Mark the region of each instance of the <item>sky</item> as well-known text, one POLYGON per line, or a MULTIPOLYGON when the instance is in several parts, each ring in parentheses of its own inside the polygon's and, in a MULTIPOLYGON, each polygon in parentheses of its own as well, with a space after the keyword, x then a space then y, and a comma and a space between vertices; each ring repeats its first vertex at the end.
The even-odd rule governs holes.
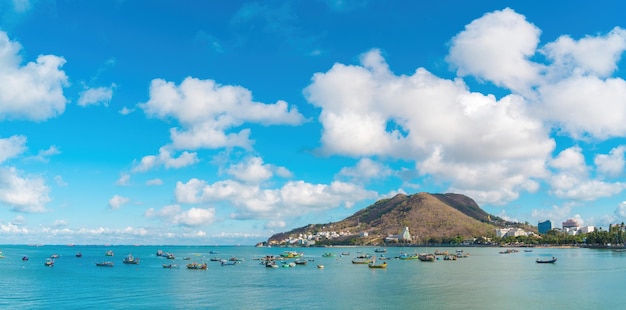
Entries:
POLYGON ((379 200, 401 194, 458 192, 474 199, 485 211, 509 220, 533 224, 550 219, 555 227, 570 217, 582 224, 602 227, 626 221, 625 171, 626 133, 626 35, 625 4, 620 1, 395 1, 361 0, 227 1, 138 1, 2 0, 0 4, 0 244, 113 244, 246 245, 264 241, 273 234, 310 224, 338 221, 379 200))

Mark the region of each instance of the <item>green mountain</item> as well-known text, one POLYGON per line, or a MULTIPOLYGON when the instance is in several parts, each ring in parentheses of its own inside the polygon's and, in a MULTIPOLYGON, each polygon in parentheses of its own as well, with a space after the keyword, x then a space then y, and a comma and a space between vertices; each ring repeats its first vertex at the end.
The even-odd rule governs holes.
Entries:
POLYGON ((348 217, 338 222, 309 225, 271 236, 267 242, 272 243, 278 243, 289 238, 297 238, 302 235, 315 235, 321 232, 330 232, 343 233, 341 237, 329 238, 318 238, 317 244, 383 244, 386 237, 400 234, 405 227, 409 228, 414 244, 447 243, 454 240, 458 241, 480 237, 494 237, 496 228, 516 226, 532 231, 537 230, 527 225, 509 222, 489 214, 482 210, 474 200, 464 195, 451 193, 441 194, 418 193, 411 195, 398 194, 392 198, 380 200, 348 217))

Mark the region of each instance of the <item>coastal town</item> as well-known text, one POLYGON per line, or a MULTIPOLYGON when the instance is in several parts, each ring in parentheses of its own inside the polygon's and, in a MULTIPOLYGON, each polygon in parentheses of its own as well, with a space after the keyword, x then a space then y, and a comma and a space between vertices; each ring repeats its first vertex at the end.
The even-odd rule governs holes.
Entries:
MULTIPOLYGON (((497 244, 496 240, 503 240, 520 237, 527 237, 541 239, 543 235, 550 233, 560 234, 570 236, 577 236, 588 234, 595 231, 595 226, 582 226, 574 219, 569 219, 562 223, 561 227, 554 227, 551 220, 539 222, 537 226, 538 233, 517 227, 511 227, 494 229, 493 235, 468 238, 467 237, 452 245, 469 245, 480 244, 484 245, 497 244)), ((365 239, 371 237, 367 231, 355 232, 348 230, 336 231, 326 230, 322 230, 314 233, 303 233, 280 240, 273 240, 257 244, 257 246, 300 246, 305 247, 312 246, 316 246, 322 243, 325 245, 332 244, 333 240, 337 241, 349 238, 365 239)), ((405 227, 396 235, 389 235, 382 238, 384 245, 420 245, 418 236, 411 234, 409 227, 405 227)))

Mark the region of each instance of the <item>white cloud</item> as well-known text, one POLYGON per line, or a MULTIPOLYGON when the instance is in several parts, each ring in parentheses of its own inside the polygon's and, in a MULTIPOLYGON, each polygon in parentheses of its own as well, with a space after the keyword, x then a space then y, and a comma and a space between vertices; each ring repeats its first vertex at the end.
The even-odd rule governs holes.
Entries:
POLYGON ((614 148, 607 154, 599 154, 594 158, 594 162, 597 167, 598 172, 599 172, 610 177, 616 177, 621 175, 624 173, 625 161, 624 153, 626 152, 626 146, 620 146, 615 148, 614 148))
POLYGON ((211 224, 215 219, 215 209, 209 208, 206 209, 202 208, 192 208, 188 210, 178 214, 173 218, 173 223, 177 224, 191 227, 204 226, 211 224))
POLYGON ((349 178, 353 182, 365 183, 372 179, 383 179, 393 174, 393 172, 390 168, 383 165, 368 158, 360 159, 354 167, 348 167, 342 168, 338 174, 340 176, 349 178))
POLYGON ((238 211, 232 217, 239 218, 263 218, 277 220, 301 215, 311 212, 325 210, 343 206, 349 208, 359 201, 376 198, 377 194, 354 184, 335 181, 328 185, 324 184, 313 184, 300 181, 289 182, 277 189, 263 189, 258 186, 230 180, 220 181, 212 184, 196 179, 191 179, 187 183, 177 182, 175 193, 177 202, 192 204, 215 202, 223 203, 234 206, 238 211))
POLYGON ((27 137, 19 135, 21 136, 12 136, 8 138, 0 138, 0 164, 7 160, 15 157, 27 150, 26 145, 27 137))
POLYGON ((42 212, 46 211, 45 205, 51 200, 49 196, 50 189, 45 183, 43 178, 35 176, 21 176, 19 172, 14 168, 10 168, 0 167, 0 205, 10 206, 14 210, 18 212, 30 213, 37 212, 42 212))
POLYGON ((546 44, 540 51, 553 62, 550 69, 552 74, 559 75, 564 74, 568 75, 573 71, 579 74, 588 75, 592 75, 600 77, 607 77, 617 70, 617 63, 620 59, 622 54, 626 48, 626 31, 619 28, 615 28, 606 35, 593 37, 589 36, 585 37, 577 41, 566 35, 559 37, 556 41, 546 44))
POLYGON ((114 209, 112 210, 118 209, 123 205, 129 202, 130 200, 131 199, 122 196, 116 195, 115 195, 109 200, 108 204, 109 208, 114 209))
POLYGON ((278 229, 286 227, 286 222, 281 220, 271 220, 266 223, 265 228, 271 230, 278 229))
POLYGON ((192 208, 183 211, 179 205, 168 205, 157 211, 152 208, 149 209, 143 214, 147 217, 157 217, 167 222, 178 225, 189 227, 207 226, 215 221, 215 209, 211 208, 192 208))
POLYGON ((122 107, 118 112, 119 114, 124 115, 128 115, 133 112, 134 112, 134 109, 130 109, 126 107, 122 107))
POLYGON ((247 122, 256 123, 264 125, 274 125, 278 124, 299 125, 305 120, 295 107, 289 107, 285 101, 279 101, 273 104, 254 102, 250 91, 240 86, 220 85, 212 80, 204 80, 188 77, 178 87, 173 83, 158 79, 152 81, 150 89, 150 101, 139 105, 148 116, 165 119, 172 118, 176 120, 181 124, 182 128, 172 128, 170 132, 173 147, 177 149, 187 149, 233 147, 251 148, 252 143, 249 139, 249 129, 242 129, 237 132, 227 133, 247 122))
POLYGON ((62 176, 58 175, 54 177, 54 180, 57 185, 60 186, 64 187, 68 185, 63 179, 62 176))
POLYGON ((264 164, 263 159, 259 157, 253 157, 244 162, 232 165, 227 169, 227 173, 235 177, 236 179, 247 183, 258 184, 272 177, 273 175, 272 171, 273 169, 271 165, 264 164))
POLYGON ((177 157, 172 157, 172 152, 169 148, 165 147, 160 147, 158 156, 152 155, 144 156, 138 164, 137 163, 133 169, 133 172, 144 172, 155 168, 160 166, 164 166, 166 168, 180 168, 192 165, 200 161, 197 156, 197 153, 184 151, 177 157))
POLYGON ((80 93, 80 96, 78 100, 78 105, 84 107, 90 105, 98 105, 102 104, 103 106, 107 106, 111 100, 113 95, 113 89, 115 88, 115 84, 113 84, 109 87, 88 88, 80 93))
POLYGON ((63 88, 67 83, 67 76, 59 68, 63 66, 65 62, 63 58, 52 55, 38 55, 36 62, 30 62, 21 67, 21 58, 18 54, 21 48, 20 44, 16 42, 11 42, 5 32, 0 31, 0 119, 21 119, 37 121, 42 121, 56 116, 63 113, 67 101, 63 94, 63 88))
POLYGON ((478 202, 505 203, 516 198, 520 190, 536 190, 537 180, 546 176, 544 164, 556 144, 549 136, 549 129, 531 115, 526 101, 521 96, 509 95, 497 101, 493 96, 469 92, 466 85, 460 80, 451 81, 439 78, 420 67, 412 76, 397 76, 390 72, 378 50, 372 50, 361 57, 362 66, 350 66, 335 64, 328 72, 315 74, 312 83, 305 91, 308 101, 321 108, 320 121, 323 126, 321 142, 323 153, 345 155, 357 157, 372 155, 414 160, 421 174, 430 174, 440 181, 451 183, 450 188, 465 193, 471 192, 485 199, 478 202))
POLYGON ((129 185, 130 183, 130 178, 131 178, 130 174, 122 173, 120 177, 115 183, 116 185, 125 186, 129 185))
POLYGON ((162 185, 163 183, 163 182, 160 178, 157 178, 153 179, 146 181, 146 185, 154 186, 158 185, 162 185))
POLYGON ((535 54, 539 40, 540 30, 535 26, 527 22, 525 17, 508 8, 503 10, 489 13, 467 25, 464 30, 453 38, 447 61, 457 68, 460 76, 472 75, 480 79, 488 80, 500 86, 523 93, 527 92, 530 87, 530 83, 538 79, 541 66, 530 61, 528 59, 535 54))
POLYGON ((49 161, 49 157, 56 155, 61 154, 61 152, 54 144, 47 149, 43 150, 40 150, 36 156, 29 158, 38 161, 44 162, 48 162, 49 161))
POLYGON ((556 170, 555 172, 548 180, 551 187, 551 193, 561 198, 565 198, 580 201, 587 201, 594 200, 601 197, 609 197, 619 193, 626 188, 626 183, 620 182, 611 183, 589 178, 589 168, 585 163, 584 155, 579 147, 573 147, 564 150, 553 160, 550 162, 550 166, 556 170))

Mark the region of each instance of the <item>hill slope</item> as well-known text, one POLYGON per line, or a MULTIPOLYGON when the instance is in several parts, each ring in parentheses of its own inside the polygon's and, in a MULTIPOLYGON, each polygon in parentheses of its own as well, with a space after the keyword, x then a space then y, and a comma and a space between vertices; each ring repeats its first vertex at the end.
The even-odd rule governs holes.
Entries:
POLYGON ((408 227, 413 238, 413 243, 421 244, 447 242, 454 238, 468 238, 482 236, 493 236, 495 228, 510 224, 499 218, 490 215, 480 208, 472 198, 458 194, 439 194, 420 193, 412 195, 398 194, 392 198, 380 200, 373 204, 338 222, 323 224, 314 224, 271 236, 268 242, 284 240, 289 237, 296 237, 300 234, 313 234, 323 231, 348 231, 354 234, 362 232, 367 232, 369 236, 358 240, 355 235, 343 238, 337 238, 333 243, 381 244, 386 236, 399 234, 404 227, 408 227))

